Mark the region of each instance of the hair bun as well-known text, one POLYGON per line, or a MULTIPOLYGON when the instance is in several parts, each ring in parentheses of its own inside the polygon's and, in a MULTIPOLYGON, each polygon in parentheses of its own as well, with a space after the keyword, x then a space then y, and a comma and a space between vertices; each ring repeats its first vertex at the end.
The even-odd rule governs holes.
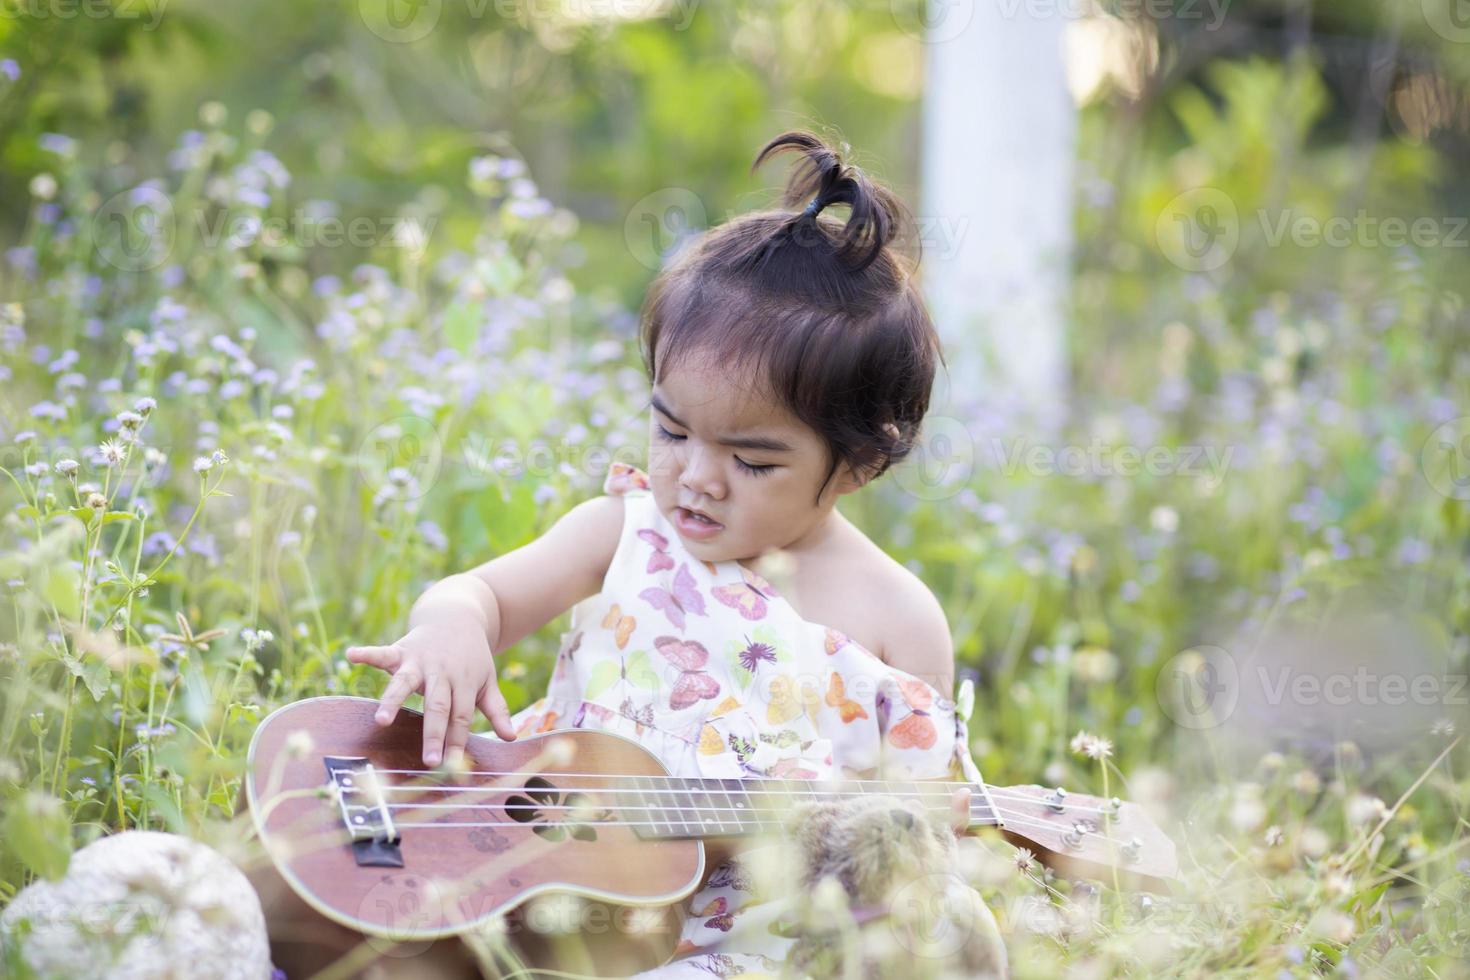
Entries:
MULTIPOLYGON (((770 157, 781 153, 798 152, 804 157, 788 179, 782 202, 789 208, 803 208, 792 219, 786 230, 790 233, 809 220, 814 226, 821 211, 830 205, 847 205, 851 212, 838 237, 836 252, 838 259, 853 271, 861 271, 873 262, 887 244, 896 238, 905 212, 900 200, 887 188, 871 180, 858 168, 845 162, 839 152, 814 133, 797 130, 784 133, 770 141, 760 150, 751 167, 752 173, 770 157)), ((843 144, 842 151, 849 152, 850 148, 843 144)))

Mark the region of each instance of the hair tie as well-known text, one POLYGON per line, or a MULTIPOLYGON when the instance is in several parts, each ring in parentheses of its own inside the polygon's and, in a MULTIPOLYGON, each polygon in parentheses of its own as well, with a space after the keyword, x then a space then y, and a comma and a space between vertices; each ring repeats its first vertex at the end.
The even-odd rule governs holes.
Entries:
POLYGON ((820 210, 820 194, 817 194, 807 206, 803 214, 806 215, 815 216, 820 210))

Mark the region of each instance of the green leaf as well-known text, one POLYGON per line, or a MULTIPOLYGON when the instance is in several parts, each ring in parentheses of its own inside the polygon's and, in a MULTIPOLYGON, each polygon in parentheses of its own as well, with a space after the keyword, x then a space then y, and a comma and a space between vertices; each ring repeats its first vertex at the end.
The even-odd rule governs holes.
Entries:
POLYGON ((482 495, 478 508, 488 534, 490 545, 495 552, 501 553, 514 549, 534 537, 536 509, 532 481, 523 480, 509 484, 509 493, 503 495, 492 488, 482 495))
POLYGON ((443 333, 446 342, 462 354, 469 355, 473 346, 483 317, 476 305, 468 302, 457 302, 446 311, 443 323, 443 333))
POLYGON ((520 263, 514 255, 507 253, 483 262, 481 270, 483 280, 497 295, 507 295, 513 292, 522 278, 523 270, 520 263))
POLYGON ((63 559, 43 570, 44 581, 40 591, 44 598, 54 606, 63 618, 74 621, 79 620, 80 608, 80 572, 67 561, 63 559))
POLYGON ((79 675, 95 702, 100 702, 110 688, 111 673, 108 667, 102 661, 95 659, 88 659, 83 665, 79 675))
POLYGON ((138 520, 137 516, 131 512, 121 511, 114 511, 106 514, 103 518, 102 522, 104 525, 120 521, 129 520, 138 520))
POLYGON ((186 833, 185 823, 172 795, 163 786, 155 784, 147 784, 142 787, 141 794, 149 803, 152 808, 162 815, 170 832, 177 833, 186 833))
POLYGON ((5 821, 5 846, 11 853, 36 874, 52 880, 60 879, 67 871, 71 853, 71 836, 69 823, 62 803, 48 794, 32 791, 8 805, 5 821))

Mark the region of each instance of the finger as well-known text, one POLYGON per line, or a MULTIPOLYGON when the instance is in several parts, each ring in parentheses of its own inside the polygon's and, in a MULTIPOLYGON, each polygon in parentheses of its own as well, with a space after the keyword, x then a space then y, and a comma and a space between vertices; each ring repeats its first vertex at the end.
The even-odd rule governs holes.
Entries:
POLYGON ((350 662, 370 665, 391 672, 396 671, 402 662, 401 652, 395 644, 387 646, 361 646, 349 647, 346 652, 346 657, 350 662))
POLYGON ((447 677, 441 674, 433 674, 426 678, 424 690, 425 702, 423 737, 423 762, 429 766, 437 766, 442 759, 444 739, 452 704, 452 689, 447 677))
POLYGON ((507 741, 515 740, 516 736, 507 703, 493 679, 482 692, 477 702, 479 708, 492 723, 492 728, 499 737, 507 741))
POLYGON ((444 758, 450 765, 457 766, 461 760, 464 748, 467 742, 470 727, 475 715, 475 705, 472 692, 464 690, 460 689, 451 690, 452 701, 444 749, 444 758))
POLYGON ((380 705, 375 715, 375 721, 381 725, 391 724, 403 702, 408 696, 419 689, 421 678, 417 667, 412 662, 401 666, 394 674, 383 694, 380 705))
POLYGON ((972 793, 968 787, 963 787, 955 792, 951 799, 953 815, 953 826, 957 834, 963 834, 968 830, 970 821, 970 804, 972 793))

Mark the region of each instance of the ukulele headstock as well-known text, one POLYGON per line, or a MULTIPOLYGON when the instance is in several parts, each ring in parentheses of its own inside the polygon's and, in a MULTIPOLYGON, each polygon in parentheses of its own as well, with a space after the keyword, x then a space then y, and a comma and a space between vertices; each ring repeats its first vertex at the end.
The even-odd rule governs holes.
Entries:
POLYGON ((1063 863, 1078 863, 1156 879, 1171 879, 1179 876, 1175 845, 1138 804, 1035 785, 1019 785, 990 790, 1005 832, 1064 859, 1063 863))

